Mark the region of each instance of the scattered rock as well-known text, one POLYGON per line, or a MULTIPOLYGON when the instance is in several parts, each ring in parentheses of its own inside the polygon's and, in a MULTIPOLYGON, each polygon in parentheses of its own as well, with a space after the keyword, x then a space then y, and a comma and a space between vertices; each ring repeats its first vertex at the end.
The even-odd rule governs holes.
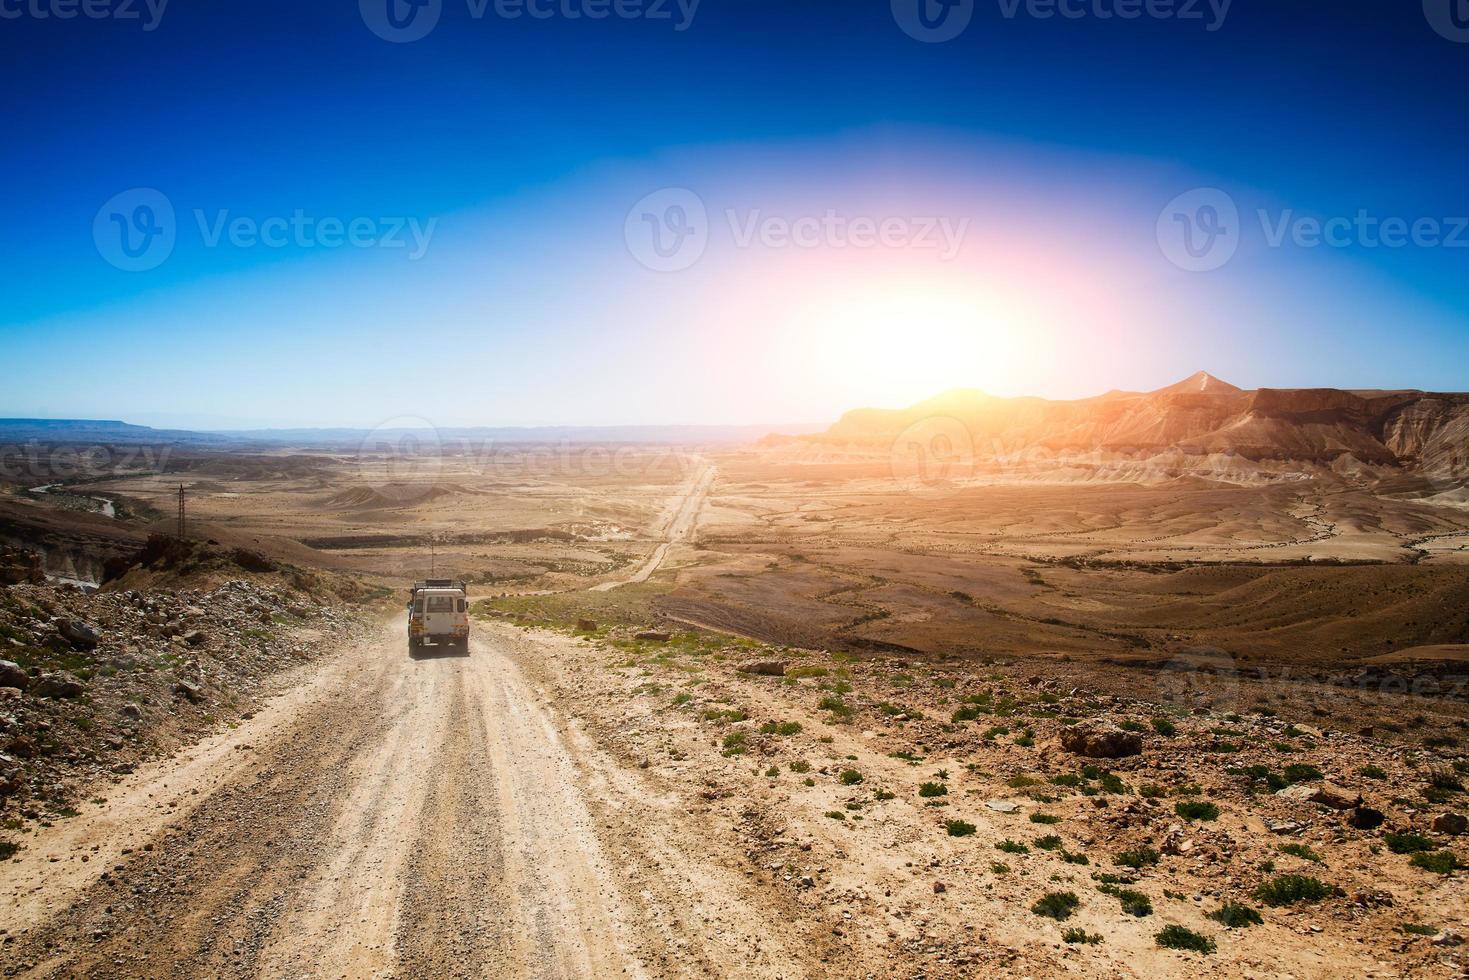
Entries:
POLYGON ((1108 722, 1096 719, 1079 723, 1061 732, 1061 746, 1070 752, 1090 758, 1116 758, 1140 754, 1142 750, 1142 739, 1140 734, 1126 731, 1108 722))
POLYGON ((1283 835, 1288 835, 1297 833, 1305 829, 1307 825, 1299 821, 1289 820, 1266 820, 1266 827, 1271 833, 1283 835))
POLYGON ((1436 832, 1454 835, 1463 835, 1469 828, 1469 820, 1464 815, 1451 812, 1445 812, 1433 818, 1432 829, 1436 832))
POLYGON ((1464 944, 1464 937, 1456 931, 1451 929, 1444 929, 1436 936, 1431 941, 1433 945, 1442 946, 1458 946, 1464 944))
POLYGON ((179 680, 174 687, 174 691, 192 703, 199 703, 203 698, 203 692, 201 688, 185 680, 179 680))
POLYGON ((652 630, 644 630, 635 634, 635 639, 640 641, 655 642, 667 642, 670 638, 670 633, 652 630))
POLYGON ((202 645, 208 640, 208 636, 204 631, 197 629, 193 629, 182 634, 181 638, 185 643, 191 647, 197 647, 202 645))
POLYGON ((990 809, 997 812, 1008 814, 1017 812, 1021 809, 1019 805, 1011 801, 998 799, 987 801, 986 806, 990 809))
POLYGON ((30 683, 30 678, 26 671, 13 662, 6 660, 0 660, 0 687, 9 687, 25 690, 30 683))
POLYGON ((64 619, 57 622, 57 631, 63 637, 75 648, 88 650, 95 649, 100 641, 101 635, 98 629, 85 621, 78 619, 64 619))
POLYGON ((1307 799, 1311 802, 1334 809, 1343 810, 1348 810, 1361 807, 1363 801, 1360 793, 1354 793, 1344 788, 1329 782, 1320 783, 1307 799))
POLYGON ((758 661, 744 664, 736 668, 742 673, 765 676, 784 676, 787 666, 786 662, 774 661, 758 661))
POLYGON ((1386 816, 1380 811, 1371 807, 1363 806, 1358 806, 1349 813, 1346 823, 1357 829, 1368 830, 1375 829, 1383 824, 1386 816))
POLYGON ((579 618, 576 622, 576 630, 584 632, 595 632, 598 628, 598 624, 595 620, 584 618, 579 618))
POLYGON ((78 678, 68 672, 62 671, 42 674, 34 683, 32 690, 37 697, 66 699, 80 697, 87 688, 78 678))

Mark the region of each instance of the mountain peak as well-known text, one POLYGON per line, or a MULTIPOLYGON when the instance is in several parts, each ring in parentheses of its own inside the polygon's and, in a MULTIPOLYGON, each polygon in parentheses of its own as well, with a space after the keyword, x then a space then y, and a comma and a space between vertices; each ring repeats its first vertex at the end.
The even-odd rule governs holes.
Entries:
POLYGON ((1212 375, 1205 371, 1200 371, 1177 383, 1159 390, 1153 394, 1190 393, 1207 393, 1211 394, 1228 393, 1239 393, 1241 389, 1212 375))

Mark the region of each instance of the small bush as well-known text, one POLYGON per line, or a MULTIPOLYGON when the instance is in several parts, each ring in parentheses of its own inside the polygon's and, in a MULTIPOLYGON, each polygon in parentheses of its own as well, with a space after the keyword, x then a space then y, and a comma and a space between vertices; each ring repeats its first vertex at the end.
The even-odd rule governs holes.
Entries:
POLYGON ((1055 824, 1061 822, 1062 818, 1053 814, 1037 813, 1031 813, 1028 818, 1030 822, 1045 825, 1055 824))
POLYGON ((1334 894, 1334 888, 1312 877, 1299 875, 1282 875, 1260 885, 1254 895, 1267 906, 1278 907, 1304 902, 1320 901, 1334 894))
POLYGON ((1178 816, 1188 821, 1214 821, 1219 815, 1219 809, 1215 804, 1205 801, 1184 801, 1176 804, 1175 811, 1178 816))
POLYGON ((975 825, 958 819, 946 821, 944 825, 949 836, 956 837, 962 837, 969 836, 975 833, 977 829, 975 825))
POLYGON ((1118 899, 1124 913, 1141 918, 1152 914, 1153 908, 1150 899, 1146 894, 1139 891, 1108 884, 1099 886, 1099 890, 1118 899))
POLYGON ((1031 906, 1031 911, 1035 914, 1061 921, 1068 919, 1080 904, 1079 898, 1074 893, 1069 892, 1049 892, 1031 906))
POLYGON ((724 754, 728 756, 743 754, 745 750, 746 733, 742 730, 729 733, 723 740, 723 744, 724 754))
POLYGON ((1127 732, 1138 733, 1145 731, 1145 726, 1133 720, 1124 720, 1118 724, 1118 727, 1127 732))
POLYGON ((996 844, 995 847, 1005 853, 1020 854, 1029 853, 1029 848, 1024 844, 1007 838, 996 844))
POLYGON ((1431 925, 1414 923, 1405 923, 1399 927, 1403 932, 1414 935, 1423 936, 1433 936, 1438 934, 1439 928, 1431 925))
POLYGON ((1444 875, 1449 875, 1462 866, 1459 862, 1454 852, 1446 850, 1431 852, 1421 852, 1413 855, 1410 862, 1413 866, 1436 873, 1444 875))
POLYGON ((1364 777, 1378 780, 1387 778, 1387 772, 1375 764, 1370 764, 1360 768, 1357 773, 1364 777))
POLYGON ((843 785, 858 785, 864 781, 863 775, 858 771, 854 769, 845 769, 840 773, 839 780, 843 785))
POLYGON ((878 801, 888 801, 896 798, 896 794, 885 790, 880 789, 874 792, 874 798, 878 801))
POLYGON ((1410 831, 1408 832, 1388 832, 1383 835, 1384 842, 1393 853, 1402 854, 1414 853, 1432 850, 1434 846, 1434 842, 1424 835, 1410 831))
POLYGON ((928 798, 945 796, 949 793, 945 784, 934 782, 923 782, 919 788, 918 795, 923 798, 928 798))
POLYGON ((1160 852, 1150 847, 1145 846, 1139 848, 1118 853, 1114 858, 1115 864, 1141 871, 1144 867, 1158 865, 1160 858, 1160 852))
POLYGON ((1069 928, 1062 934, 1063 942, 1070 944, 1100 944, 1104 938, 1099 934, 1091 934, 1080 928, 1069 928))
POLYGON ((1062 849, 1059 853, 1063 860, 1070 864, 1083 865, 1089 865, 1089 858, 1084 854, 1078 854, 1062 849))
POLYGON ((1323 859, 1321 855, 1313 850, 1309 845, 1301 843, 1290 843, 1280 846, 1279 850, 1283 853, 1298 857, 1312 862, 1321 863, 1323 859))
POLYGON ((1020 789, 1041 785, 1042 781, 1022 774, 1014 776, 1007 780, 1006 785, 1011 788, 1020 789))
POLYGON ((1010 866, 1001 862, 992 862, 990 866, 993 873, 1002 875, 1009 873, 1011 869, 1010 866))
POLYGON ((1159 717, 1152 719, 1152 726, 1155 732, 1165 737, 1173 737, 1177 732, 1177 727, 1173 722, 1168 719, 1159 717))
POLYGON ((1309 764, 1297 763, 1288 765, 1283 769, 1283 775, 1287 782, 1292 784, 1322 779, 1324 774, 1316 767, 1309 764))
POLYGON ((1209 914, 1209 917, 1229 928, 1247 928, 1252 925, 1262 924, 1263 920, 1259 912, 1253 908, 1242 904, 1226 903, 1218 910, 1209 914))
POLYGON ((810 763, 804 760, 797 760, 789 763, 789 768, 793 773, 804 774, 809 772, 811 768, 810 763))
POLYGON ((1159 947, 1191 951, 1207 954, 1215 953, 1216 943, 1209 938, 1179 925, 1173 924, 1166 927, 1156 934, 1155 941, 1159 947))
POLYGON ((981 717, 982 713, 978 707, 971 705, 965 705, 956 710, 951 716, 951 722, 957 724, 963 722, 972 721, 981 717))
POLYGON ((1062 839, 1056 835, 1048 835, 1037 838, 1033 841, 1034 846, 1042 850, 1050 851, 1059 849, 1062 844, 1062 839))
POLYGON ((12 841, 4 840, 0 840, 0 860, 8 860, 18 852, 20 845, 12 841))

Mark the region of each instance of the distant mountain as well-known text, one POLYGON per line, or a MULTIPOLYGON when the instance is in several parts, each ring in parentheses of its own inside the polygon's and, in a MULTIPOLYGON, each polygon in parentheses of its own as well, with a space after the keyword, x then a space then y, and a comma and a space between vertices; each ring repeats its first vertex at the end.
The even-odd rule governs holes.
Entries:
POLYGON ((825 432, 795 440, 770 440, 767 445, 801 445, 829 450, 889 451, 902 437, 939 425, 961 426, 975 460, 1012 458, 1020 454, 1058 462, 1081 461, 1094 468, 1136 473, 1129 465, 1153 460, 1169 473, 1206 475, 1223 469, 1284 477, 1323 467, 1346 475, 1366 466, 1378 477, 1406 471, 1461 482, 1469 475, 1469 394, 1413 391, 1347 391, 1332 389, 1241 389, 1202 371, 1176 384, 1147 393, 1113 391, 1098 397, 1073 401, 1052 401, 1035 397, 999 398, 971 390, 955 390, 901 410, 860 409, 848 413, 825 432), (1212 462, 1177 463, 1202 456, 1212 462))
POLYGON ((96 420, 0 419, 0 442, 91 443, 130 444, 160 442, 220 446, 282 446, 356 450, 369 441, 378 443, 412 437, 425 448, 437 443, 449 450, 470 444, 477 448, 487 444, 545 445, 610 443, 703 445, 748 443, 774 430, 795 436, 820 431, 821 425, 651 425, 563 427, 454 427, 435 429, 409 429, 305 428, 205 432, 173 429, 156 429, 118 421, 96 420))

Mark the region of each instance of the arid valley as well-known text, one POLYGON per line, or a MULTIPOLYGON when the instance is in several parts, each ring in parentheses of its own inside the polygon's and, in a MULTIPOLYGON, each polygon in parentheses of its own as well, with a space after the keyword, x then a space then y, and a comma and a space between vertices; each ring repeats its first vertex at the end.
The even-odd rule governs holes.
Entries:
POLYGON ((1457 976, 1464 970, 1469 617, 1469 514, 1462 484, 1464 396, 1295 394, 1239 392, 1203 374, 1162 392, 1018 407, 959 392, 903 413, 853 413, 825 432, 724 443, 499 442, 448 432, 224 441, 144 430, 12 432, 0 524, 8 548, 4 637, 12 651, 0 726, 6 780, 1 957, 8 975, 270 975, 1182 976, 1206 968, 1244 977, 1457 976), (469 581, 475 633, 467 656, 409 655, 401 601, 410 582, 445 574, 469 581), (178 487, 185 487, 185 538, 176 541, 178 487), (1255 443, 1238 439, 1240 411, 1254 419, 1255 443), (1077 438, 1075 418, 1108 420, 1077 438))

